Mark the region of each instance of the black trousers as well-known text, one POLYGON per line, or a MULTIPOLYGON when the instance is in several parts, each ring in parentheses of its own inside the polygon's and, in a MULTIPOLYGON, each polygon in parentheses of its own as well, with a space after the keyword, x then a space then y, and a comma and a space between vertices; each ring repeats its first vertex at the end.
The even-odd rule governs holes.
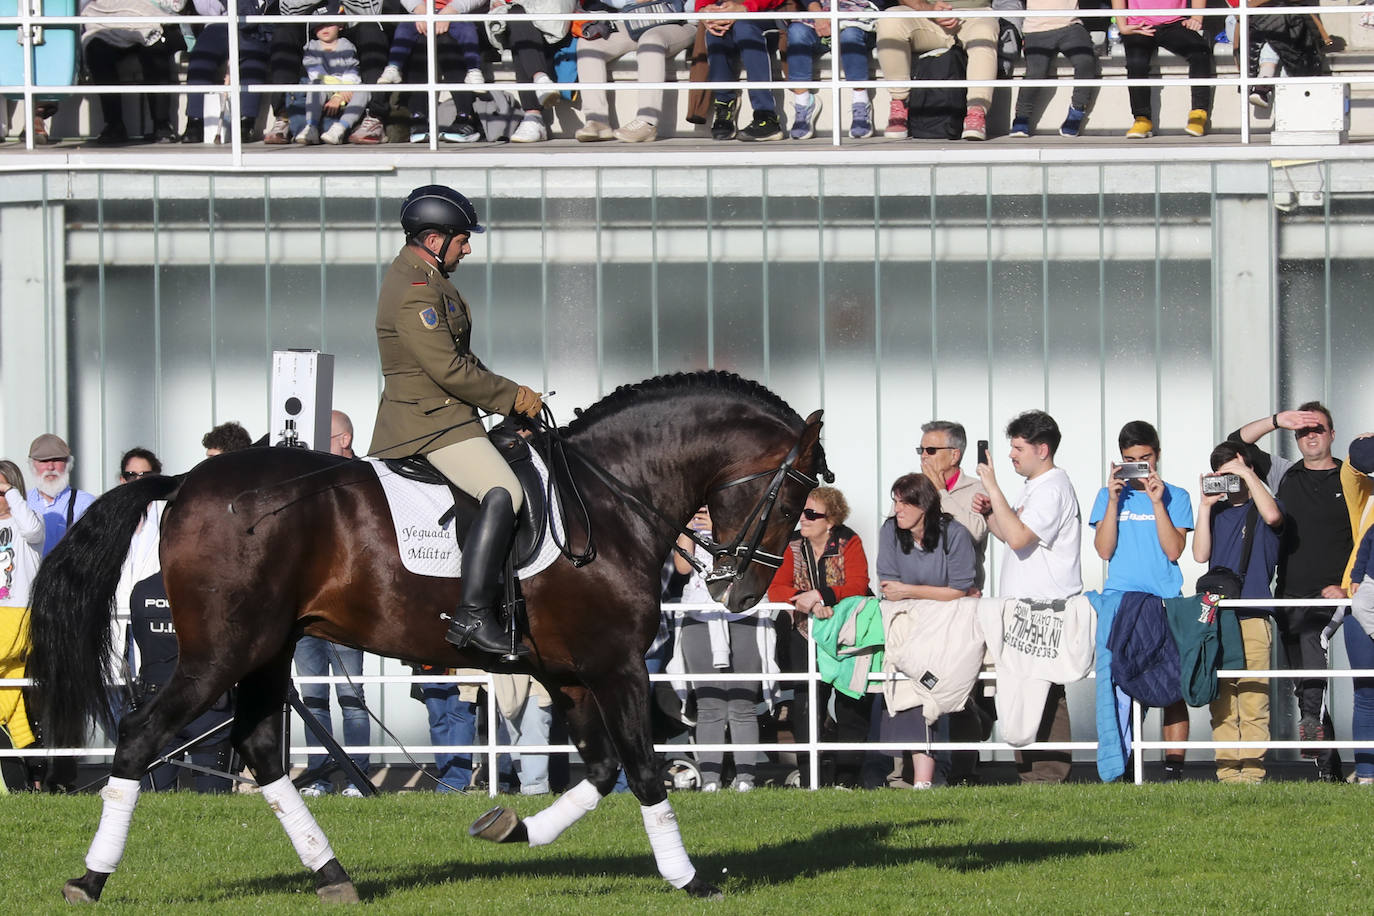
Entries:
MULTIPOLYGON (((119 64, 127 57, 136 57, 141 70, 143 83, 154 85, 170 85, 176 82, 173 73, 173 57, 177 51, 186 49, 179 29, 175 35, 151 47, 118 48, 94 36, 84 47, 85 62, 93 85, 110 85, 122 82, 118 75, 119 64)), ((150 94, 145 97, 155 126, 170 125, 173 99, 171 94, 150 94)), ((123 100, 121 94, 100 94, 99 100, 103 122, 108 125, 123 125, 123 100)))
MULTIPOLYGON (((1216 76, 1211 45, 1202 33, 1191 30, 1177 22, 1156 26, 1154 36, 1127 34, 1122 36, 1128 81, 1148 78, 1152 60, 1158 48, 1162 48, 1188 60, 1190 78, 1208 78, 1216 76)), ((1127 88, 1133 117, 1152 118, 1151 87, 1131 83, 1127 88)), ((1191 91, 1191 108, 1210 112, 1213 94, 1213 86, 1192 86, 1191 91)))
MULTIPOLYGON (((1274 617, 1288 667, 1307 669, 1325 669, 1328 664, 1327 651, 1322 648, 1320 638, 1323 630, 1333 617, 1334 611, 1328 608, 1312 607, 1292 607, 1279 610, 1274 617)), ((1327 740, 1335 740, 1334 726, 1326 706, 1327 679, 1322 678, 1295 679, 1294 686, 1300 717, 1320 719, 1327 740)), ((1317 766, 1323 772, 1338 772, 1342 762, 1338 749, 1323 749, 1317 754, 1317 766)), ((1283 595, 1282 597, 1303 598, 1318 597, 1311 595, 1283 595)))

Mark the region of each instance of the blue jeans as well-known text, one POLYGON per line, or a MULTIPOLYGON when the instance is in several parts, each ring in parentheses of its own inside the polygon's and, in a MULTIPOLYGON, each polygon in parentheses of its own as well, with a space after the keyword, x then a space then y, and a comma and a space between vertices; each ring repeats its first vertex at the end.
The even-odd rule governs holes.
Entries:
MULTIPOLYGON (((766 28, 777 28, 777 23, 765 20, 736 20, 723 37, 707 33, 709 80, 715 82, 728 82, 738 80, 737 60, 742 65, 749 82, 766 82, 772 80, 772 66, 765 33, 766 28)), ((748 90, 751 108, 757 113, 776 111, 772 90, 760 88, 748 90)), ((715 99, 728 101, 738 94, 733 90, 715 91, 715 99)))
MULTIPOLYGON (((1352 739, 1370 742, 1371 746, 1357 748, 1354 753, 1357 777, 1374 778, 1374 678, 1354 678, 1353 685, 1352 739)), ((1342 626, 1350 667, 1356 669, 1374 669, 1374 642, 1353 617, 1347 616, 1342 626)))
MULTIPOLYGON (((498 739, 501 743, 510 743, 516 745, 548 745, 552 718, 552 707, 540 707, 536 698, 531 694, 515 719, 508 719, 499 714, 498 739)), ((519 770, 521 795, 541 795, 550 793, 549 774, 549 757, 547 753, 529 754, 516 753, 509 756, 501 754, 497 765, 502 773, 511 771, 512 759, 519 770)))
MULTIPOLYGON (((787 59, 789 80, 812 81, 815 68, 815 57, 823 51, 821 39, 813 27, 798 21, 792 21, 788 26, 788 38, 787 59)), ((840 56, 843 75, 846 80, 855 81, 868 80, 870 73, 869 65, 872 51, 874 36, 872 31, 851 26, 842 29, 840 33, 840 56)))
MULTIPOLYGON (((347 675, 355 677, 362 675, 363 659, 361 650, 336 645, 319 638, 309 636, 300 638, 295 651, 295 663, 298 676, 328 676, 332 673, 337 676, 347 675)), ((343 718, 343 745, 348 746, 364 746, 370 744, 370 724, 361 689, 347 683, 339 683, 335 685, 337 699, 343 718)), ((334 734, 330 711, 328 684, 303 684, 298 687, 304 704, 330 733, 334 734)), ((367 754, 350 754, 351 759, 366 774, 370 766, 367 754)), ((310 755, 307 767, 312 770, 325 766, 327 755, 310 755)))
MULTIPOLYGON (((462 701, 459 696, 460 684, 420 684, 421 695, 427 710, 431 743, 437 745, 470 745, 474 742, 476 727, 476 703, 462 701)), ((472 763, 470 754, 435 753, 436 774, 440 782, 435 790, 441 793, 465 790, 472 782, 472 763)))

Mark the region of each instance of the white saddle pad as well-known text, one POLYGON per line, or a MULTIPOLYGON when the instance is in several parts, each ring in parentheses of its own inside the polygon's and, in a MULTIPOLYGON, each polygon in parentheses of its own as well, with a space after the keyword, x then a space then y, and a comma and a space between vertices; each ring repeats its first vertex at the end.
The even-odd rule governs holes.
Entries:
MULTIPOLYGON (((380 460, 366 459, 372 466, 384 490, 397 534, 397 545, 404 568, 415 574, 435 577, 456 578, 460 576, 461 554, 455 538, 453 519, 441 526, 437 520, 454 506, 452 494, 448 486, 416 482, 395 473, 380 460)), ((520 578, 530 578, 550 566, 560 554, 551 532, 546 531, 540 550, 530 563, 516 570, 520 578)), ((530 452, 542 482, 547 486, 548 472, 539 454, 530 452)), ((564 537, 560 510, 556 502, 552 509, 552 526, 564 537)))

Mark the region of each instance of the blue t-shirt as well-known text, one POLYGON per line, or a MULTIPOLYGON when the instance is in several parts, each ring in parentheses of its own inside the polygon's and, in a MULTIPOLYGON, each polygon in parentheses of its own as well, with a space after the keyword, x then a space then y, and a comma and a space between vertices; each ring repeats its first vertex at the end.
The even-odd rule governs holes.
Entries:
MULTIPOLYGON (((1272 597, 1271 582, 1278 562, 1280 547, 1280 533, 1263 522, 1256 510, 1255 519, 1256 525, 1248 570, 1244 573, 1241 599, 1260 599, 1272 597)), ((1253 503, 1248 501, 1240 506, 1222 508, 1220 503, 1211 512, 1212 548, 1208 570, 1223 566, 1236 572, 1239 567, 1243 550, 1244 529, 1247 517, 1253 503)), ((1268 615, 1267 608, 1235 608, 1239 618, 1263 617, 1268 615)), ((1282 512, 1282 502, 1276 500, 1282 512)))
MULTIPOLYGON (((1146 492, 1127 487, 1122 490, 1119 506, 1117 546, 1108 566, 1108 574, 1103 591, 1142 592, 1165 598, 1178 597, 1181 593, 1183 578, 1178 564, 1166 557, 1159 543, 1153 506, 1146 492)), ((1163 501, 1173 527, 1190 531, 1194 526, 1194 517, 1189 495, 1182 488, 1166 483, 1163 501)), ((1108 491, 1104 486, 1097 495, 1089 521, 1093 528, 1104 518, 1108 499, 1108 491)))

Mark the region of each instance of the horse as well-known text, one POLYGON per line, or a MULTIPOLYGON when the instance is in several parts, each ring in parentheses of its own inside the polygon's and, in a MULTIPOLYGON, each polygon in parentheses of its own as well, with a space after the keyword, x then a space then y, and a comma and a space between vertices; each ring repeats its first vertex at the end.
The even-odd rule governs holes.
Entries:
POLYGON ((131 538, 151 502, 166 499, 158 550, 180 649, 177 667, 167 686, 122 719, 100 821, 85 860, 86 872, 62 889, 69 902, 95 902, 121 860, 143 774, 176 732, 237 684, 232 739, 326 902, 356 902, 356 889, 284 769, 282 718, 295 642, 302 634, 433 666, 528 672, 549 688, 586 766, 586 779, 526 820, 499 806, 470 826, 470 835, 499 842, 551 843, 611 791, 622 763, 662 878, 693 897, 719 898, 721 890, 695 874, 652 751, 649 680, 642 660, 659 626, 660 569, 689 518, 705 503, 715 523, 714 565, 704 571, 712 594, 733 610, 747 609, 763 598, 808 494, 829 472, 820 440, 821 410, 803 419, 768 388, 730 373, 714 371, 663 376, 617 389, 556 432, 568 455, 565 472, 585 498, 585 517, 568 521, 568 545, 595 534, 595 560, 565 551, 553 565, 522 583, 526 607, 522 639, 531 652, 518 662, 455 648, 445 641, 446 615, 460 601, 459 581, 411 574, 401 565, 394 524, 375 472, 364 462, 301 449, 255 448, 212 457, 180 477, 147 477, 115 488, 97 500, 45 559, 33 588, 31 674, 39 691, 45 736, 58 747, 82 743, 89 719, 108 722, 111 601, 131 538))

